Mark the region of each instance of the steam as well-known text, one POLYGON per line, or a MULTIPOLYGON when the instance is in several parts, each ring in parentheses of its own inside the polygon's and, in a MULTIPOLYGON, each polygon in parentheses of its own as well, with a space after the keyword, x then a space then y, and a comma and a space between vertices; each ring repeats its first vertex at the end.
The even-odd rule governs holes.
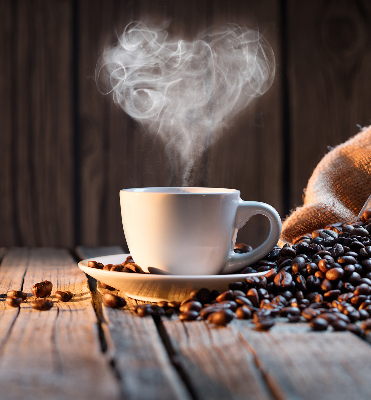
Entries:
POLYGON ((266 92, 272 84, 275 71, 275 59, 271 47, 258 30, 253 30, 233 24, 203 34, 191 42, 170 38, 165 29, 149 27, 139 21, 128 25, 119 39, 117 45, 107 48, 98 62, 96 70, 96 80, 104 81, 109 87, 105 94, 112 93, 114 101, 128 114, 141 123, 152 133, 160 135, 166 145, 166 149, 174 169, 182 170, 184 186, 190 180, 192 168, 202 154, 218 137, 222 129, 255 98, 266 92))

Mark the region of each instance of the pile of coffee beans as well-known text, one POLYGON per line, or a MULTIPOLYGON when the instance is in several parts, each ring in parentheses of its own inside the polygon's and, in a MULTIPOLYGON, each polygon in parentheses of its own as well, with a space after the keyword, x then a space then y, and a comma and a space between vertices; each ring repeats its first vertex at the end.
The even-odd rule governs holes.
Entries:
POLYGON ((124 262, 120 264, 109 264, 103 265, 102 263, 94 261, 89 261, 88 263, 88 267, 98 269, 103 269, 101 270, 120 272, 135 273, 139 273, 144 274, 145 272, 140 266, 135 263, 131 256, 128 256, 124 262))
MULTIPOLYGON (((53 286, 52 282, 46 280, 41 282, 35 283, 32 288, 32 294, 37 298, 30 302, 32 308, 39 311, 44 311, 48 310, 52 308, 54 304, 52 300, 45 298, 51 295, 52 290, 53 286)), ((6 304, 11 307, 20 307, 21 303, 27 299, 27 293, 20 291, 12 290, 8 292, 7 291, 6 304)), ((56 291, 55 295, 58 300, 63 302, 67 302, 71 300, 73 296, 72 292, 66 291, 56 291)))
MULTIPOLYGON (((146 304, 137 306, 135 311, 141 317, 152 315, 156 316, 178 314, 181 320, 188 321, 203 319, 217 325, 226 325, 234 319, 252 319, 257 329, 268 330, 274 325, 276 317, 283 317, 290 322, 309 322, 312 330, 323 331, 331 327, 336 331, 348 330, 361 336, 371 330, 371 210, 366 210, 360 219, 350 224, 336 223, 299 238, 294 245, 285 244, 281 249, 278 245, 265 257, 253 265, 245 268, 240 273, 267 272, 264 276, 246 278, 244 282, 237 282, 229 284, 229 290, 222 293, 204 288, 191 293, 189 298, 180 303, 174 302, 160 302, 154 305, 146 304)), ((235 248, 235 252, 244 253, 253 250, 250 246, 238 242, 235 248)), ((131 272, 138 272, 127 266, 134 262, 129 256, 123 265, 122 271, 129 268, 131 272)), ((108 269, 106 265, 101 269, 108 269)))

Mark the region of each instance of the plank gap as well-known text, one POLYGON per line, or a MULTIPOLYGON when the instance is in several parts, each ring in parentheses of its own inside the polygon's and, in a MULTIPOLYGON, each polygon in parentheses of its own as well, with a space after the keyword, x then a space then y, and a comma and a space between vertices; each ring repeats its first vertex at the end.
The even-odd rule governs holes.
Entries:
POLYGON ((251 354, 254 362, 257 369, 261 374, 262 378, 265 383, 267 388, 275 400, 285 400, 287 397, 284 392, 279 385, 279 384, 270 373, 266 369, 263 362, 258 355, 256 351, 252 346, 246 339, 240 331, 237 335, 241 342, 248 350, 251 354))
POLYGON ((160 337, 166 350, 168 355, 171 362, 188 391, 192 399, 196 400, 200 400, 200 398, 197 394, 191 382, 190 378, 182 366, 178 359, 178 355, 173 346, 170 339, 168 334, 162 322, 161 318, 157 316, 153 316, 154 321, 160 337))

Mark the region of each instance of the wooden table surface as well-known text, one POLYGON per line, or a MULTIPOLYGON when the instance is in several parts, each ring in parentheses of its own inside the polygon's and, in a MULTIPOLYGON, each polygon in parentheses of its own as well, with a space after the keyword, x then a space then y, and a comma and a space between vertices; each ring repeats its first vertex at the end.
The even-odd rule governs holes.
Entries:
POLYGON ((135 399, 299 399, 371 399, 371 348, 368 342, 348 332, 312 332, 307 324, 277 323, 268 333, 255 330, 251 322, 236 320, 226 327, 218 328, 202 321, 182 322, 175 317, 169 318, 138 317, 132 310, 135 301, 128 298, 125 310, 108 308, 102 302, 101 289, 77 267, 76 257, 86 258, 123 252, 117 247, 88 249, 80 246, 74 253, 64 249, 40 248, 14 248, 1 250, 0 285, 0 394, 1 400, 80 399, 98 400, 135 399), (6 306, 5 297, 8 290, 22 290, 30 294, 33 283, 49 279, 53 284, 53 290, 69 290, 76 295, 69 303, 56 302, 50 311, 39 312, 32 309, 28 299, 19 309, 6 306))

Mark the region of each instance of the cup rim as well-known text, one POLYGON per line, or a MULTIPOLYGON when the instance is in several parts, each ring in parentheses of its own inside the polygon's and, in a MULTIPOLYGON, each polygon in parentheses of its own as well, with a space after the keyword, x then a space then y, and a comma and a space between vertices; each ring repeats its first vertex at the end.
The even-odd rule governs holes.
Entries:
POLYGON ((221 188, 199 187, 145 187, 141 188, 135 188, 121 189, 120 192, 135 193, 155 194, 168 195, 177 195, 175 194, 184 195, 212 195, 229 194, 233 194, 240 193, 240 191, 236 189, 221 188))

